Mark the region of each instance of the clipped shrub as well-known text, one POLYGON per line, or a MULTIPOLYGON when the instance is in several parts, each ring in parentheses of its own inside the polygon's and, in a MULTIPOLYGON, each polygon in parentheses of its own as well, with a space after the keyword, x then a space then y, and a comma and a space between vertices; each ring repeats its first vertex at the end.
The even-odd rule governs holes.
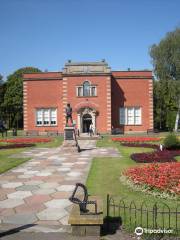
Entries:
POLYGON ((158 163, 169 162, 176 162, 175 156, 179 156, 180 154, 180 150, 168 150, 166 149, 162 151, 149 152, 145 153, 135 153, 131 155, 131 159, 138 163, 155 163, 160 162, 158 163))
POLYGON ((179 149, 180 147, 180 142, 176 135, 172 133, 168 135, 164 140, 164 145, 166 149, 179 149))
POLYGON ((125 143, 121 143, 122 146, 133 147, 137 147, 148 148, 159 149, 159 145, 155 144, 141 143, 132 143, 134 142, 130 143, 132 142, 129 142, 125 143))
POLYGON ((4 145, 0 145, 0 150, 3 149, 7 149, 22 148, 29 147, 33 147, 36 145, 34 144, 30 143, 22 144, 18 144, 20 143, 16 144, 12 144, 4 145))

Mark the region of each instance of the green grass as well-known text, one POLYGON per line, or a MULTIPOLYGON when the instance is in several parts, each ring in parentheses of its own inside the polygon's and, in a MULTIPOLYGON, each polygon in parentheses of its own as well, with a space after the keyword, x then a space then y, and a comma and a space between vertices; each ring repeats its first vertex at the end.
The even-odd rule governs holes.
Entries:
POLYGON ((60 136, 56 137, 52 137, 53 141, 46 143, 36 143, 36 147, 45 147, 50 148, 57 147, 61 145, 63 141, 63 136, 60 136))
POLYGON ((114 195, 119 195, 123 196, 128 194, 129 197, 135 199, 137 194, 138 193, 131 192, 126 188, 128 187, 120 186, 120 182, 119 180, 120 176, 124 169, 138 165, 133 161, 131 160, 129 156, 133 153, 142 152, 143 150, 147 152, 149 151, 150 152, 154 150, 148 148, 144 149, 143 148, 125 147, 122 146, 118 143, 112 142, 107 136, 103 139, 98 141, 97 144, 98 147, 113 147, 117 148, 122 156, 123 157, 110 158, 112 157, 100 158, 94 158, 93 161, 89 174, 88 178, 87 183, 89 190, 92 194, 96 194, 100 193, 100 195, 104 198, 107 194, 108 193, 114 195))
MULTIPOLYGON (((59 136, 55 137, 54 136, 50 137, 53 138, 53 141, 48 143, 36 143, 36 147, 57 147, 61 144, 63 140, 63 136, 59 136)), ((31 136, 28 136, 24 135, 24 131, 22 130, 18 130, 17 132, 17 136, 12 136, 12 132, 10 129, 7 134, 7 138, 14 138, 12 139, 21 138, 27 138, 25 137, 31 138, 31 136)), ((45 138, 48 136, 32 136, 32 138, 45 138)), ((2 138, 2 136, 0 133, 0 141, 1 139, 6 139, 6 137, 4 133, 4 138, 2 138)), ((5 144, 5 143, 0 142, 0 145, 5 144)))
POLYGON ((21 149, 12 149, 4 150, 0 150, 0 174, 5 172, 6 171, 10 170, 10 169, 15 167, 18 166, 18 165, 23 163, 30 159, 31 158, 9 158, 12 154, 16 154, 26 150, 23 148, 19 148, 21 149))
MULTIPOLYGON (((129 206, 130 202, 133 201, 135 202, 137 207, 139 208, 144 200, 151 209, 155 203, 155 202, 168 204, 171 209, 175 209, 176 205, 179 203, 177 200, 163 199, 158 198, 139 191, 134 191, 121 183, 119 179, 122 172, 127 168, 135 166, 139 166, 142 164, 138 164, 131 160, 130 156, 132 153, 153 151, 155 150, 147 148, 143 148, 125 147, 120 145, 120 143, 114 142, 113 143, 109 137, 105 137, 96 143, 98 147, 114 147, 118 149, 122 157, 111 158, 111 157, 98 158, 94 158, 92 164, 88 177, 87 181, 87 185, 90 195, 98 195, 103 198, 104 206, 104 216, 106 216, 106 209, 107 203, 106 205, 107 193, 114 197, 114 198, 119 204, 119 199, 124 198, 127 205, 129 206)), ((174 220, 171 221, 174 222, 174 220)))
MULTIPOLYGON (((6 171, 10 170, 10 169, 15 167, 21 164, 30 159, 31 158, 8 158, 13 154, 20 153, 27 150, 28 149, 32 149, 37 147, 50 148, 54 147, 58 147, 62 144, 63 138, 62 136, 57 136, 59 137, 53 137, 53 141, 52 142, 44 143, 36 143, 34 147, 30 147, 13 149, 0 149, 0 174, 5 172, 6 171)), ((4 143, 0 142, 0 145, 9 145, 9 143, 4 143)))
MULTIPOLYGON (((24 131, 22 130, 17 130, 17 137, 21 137, 24 136, 24 131)), ((14 138, 14 136, 12 136, 12 130, 8 130, 7 133, 7 137, 10 138, 14 138)), ((0 132, 0 139, 2 139, 2 135, 0 132)), ((6 137, 5 133, 4 132, 4 137, 6 137)))
POLYGON ((180 156, 176 156, 175 158, 179 163, 180 161, 180 156))

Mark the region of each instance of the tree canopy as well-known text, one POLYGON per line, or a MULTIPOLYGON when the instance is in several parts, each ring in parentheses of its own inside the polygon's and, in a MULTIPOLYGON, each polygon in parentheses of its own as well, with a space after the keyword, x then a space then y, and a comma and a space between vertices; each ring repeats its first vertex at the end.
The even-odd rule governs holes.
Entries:
POLYGON ((6 85, 4 81, 3 82, 3 77, 0 73, 0 121, 2 117, 3 119, 4 112, 3 114, 2 107, 2 103, 3 105, 5 91, 6 85))
POLYGON ((155 122, 155 126, 163 129, 167 128, 171 130, 174 128, 175 120, 178 117, 180 108, 180 28, 178 28, 174 31, 167 33, 165 37, 161 40, 159 44, 153 44, 150 50, 150 55, 152 58, 154 68, 154 72, 157 80, 155 80, 154 85, 154 104, 155 122))
POLYGON ((12 127, 12 126, 15 127, 20 125, 22 128, 23 114, 23 74, 26 73, 41 72, 38 68, 30 67, 24 67, 26 68, 21 68, 16 71, 12 74, 7 77, 6 86, 6 90, 4 96, 4 100, 2 105, 4 109, 4 111, 9 117, 9 126, 12 127))

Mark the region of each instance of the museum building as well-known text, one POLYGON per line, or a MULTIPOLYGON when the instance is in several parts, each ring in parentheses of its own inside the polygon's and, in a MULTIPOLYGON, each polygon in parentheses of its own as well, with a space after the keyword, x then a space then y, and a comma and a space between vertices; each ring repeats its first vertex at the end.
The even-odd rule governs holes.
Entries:
POLYGON ((40 134, 49 131, 56 131, 63 134, 65 123, 65 110, 67 103, 71 104, 73 111, 73 121, 81 133, 88 132, 90 124, 92 121, 94 130, 99 133, 110 133, 116 129, 123 133, 126 132, 145 132, 149 129, 153 129, 153 90, 152 71, 112 71, 106 61, 104 60, 98 62, 74 62, 68 61, 61 72, 44 72, 24 74, 23 79, 23 97, 24 119, 24 131, 38 131, 40 134))

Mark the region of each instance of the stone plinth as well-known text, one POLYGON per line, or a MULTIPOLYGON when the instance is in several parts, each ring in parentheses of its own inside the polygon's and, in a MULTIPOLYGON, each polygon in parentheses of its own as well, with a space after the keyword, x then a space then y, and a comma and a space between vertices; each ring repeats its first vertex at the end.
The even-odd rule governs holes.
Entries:
POLYGON ((72 210, 71 210, 69 218, 68 223, 71 224, 72 230, 72 235, 79 236, 100 236, 100 228, 103 223, 103 206, 102 199, 96 196, 90 196, 89 199, 90 200, 94 201, 95 199, 97 202, 97 214, 94 214, 95 211, 94 206, 95 205, 87 205, 87 209, 93 214, 80 214, 79 206, 77 204, 73 204, 72 210))
POLYGON ((74 151, 80 151, 80 146, 79 148, 78 142, 76 138, 75 128, 72 126, 66 126, 64 129, 64 141, 62 145, 63 150, 66 150, 71 152, 74 151))

